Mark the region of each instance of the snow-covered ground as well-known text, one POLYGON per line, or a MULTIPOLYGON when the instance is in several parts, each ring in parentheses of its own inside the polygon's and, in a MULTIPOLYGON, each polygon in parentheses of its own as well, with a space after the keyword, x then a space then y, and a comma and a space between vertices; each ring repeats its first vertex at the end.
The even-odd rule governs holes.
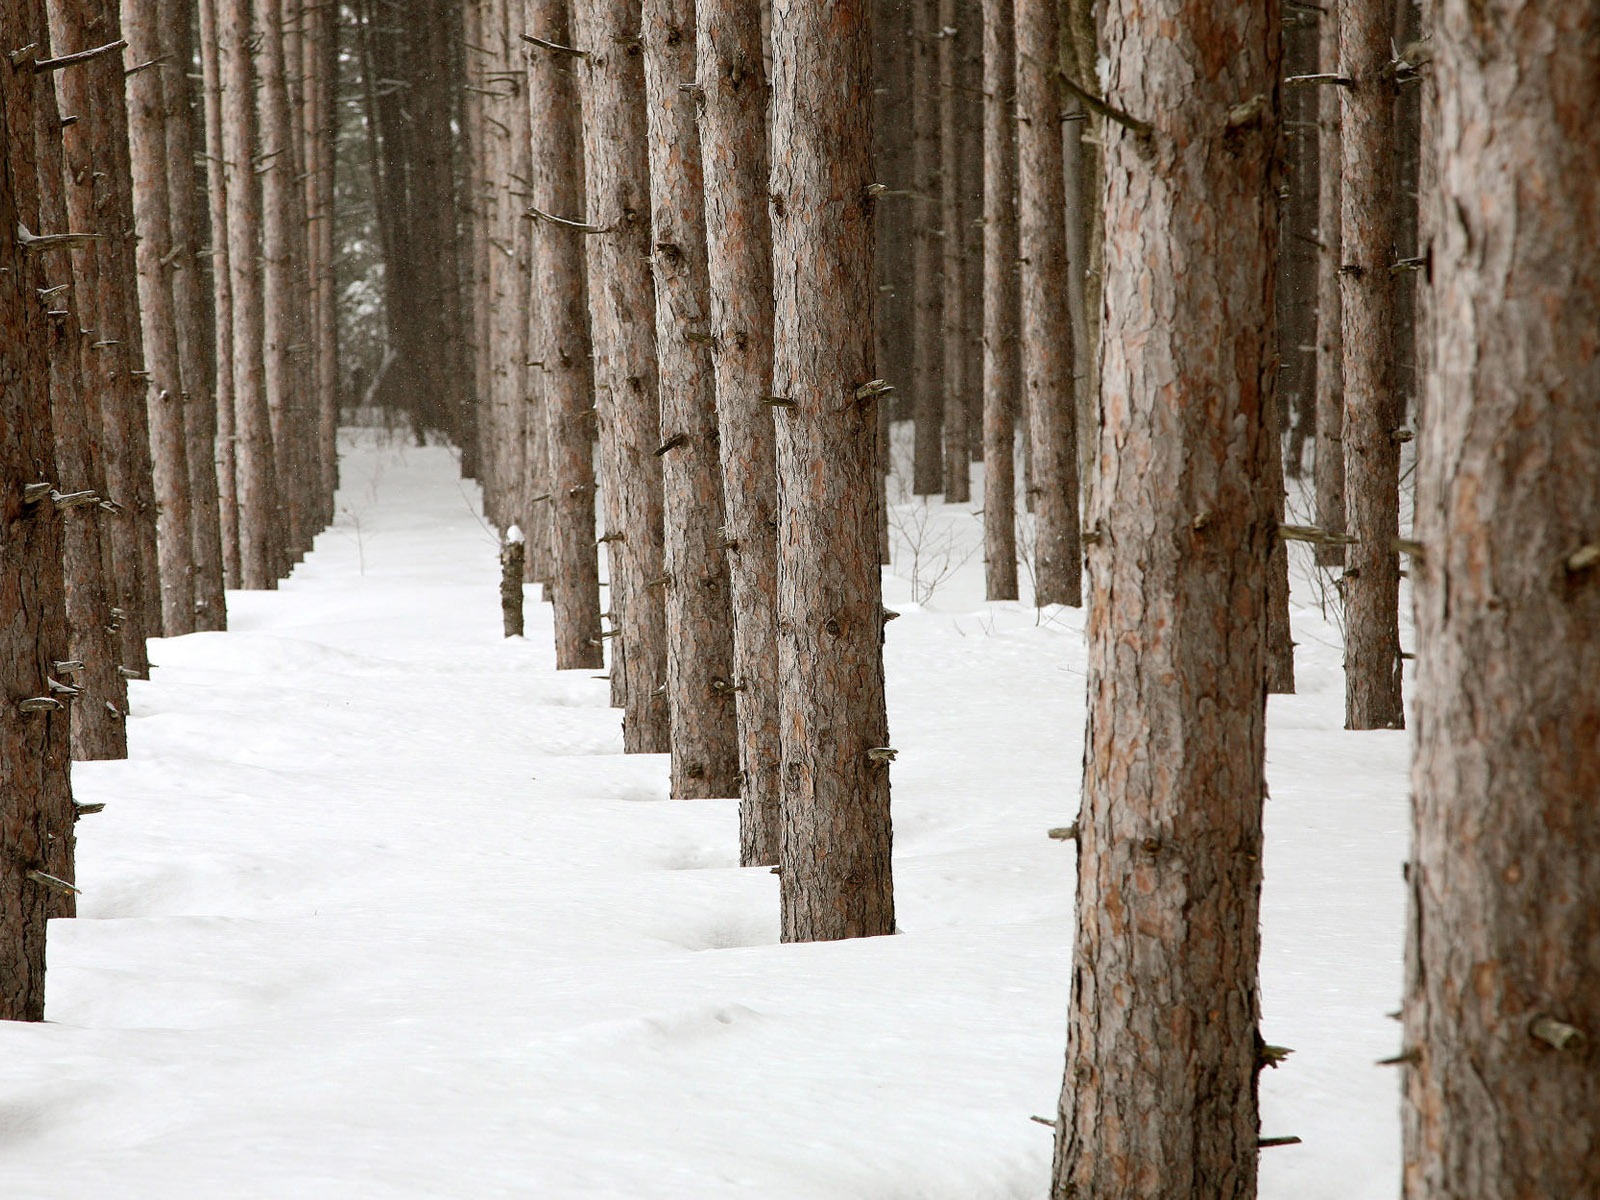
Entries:
MULTIPOLYGON (((1039 1199, 1046 1195, 1052 1132, 1029 1118, 1053 1115, 1062 1071, 1074 850, 1045 835, 1077 812, 1085 665, 1080 612, 983 603, 978 523, 971 506, 899 504, 888 645, 899 937, 820 945, 778 945, 774 876, 738 867, 734 801, 668 802, 665 758, 621 755, 618 719, 594 673, 554 671, 547 606, 530 601, 527 640, 500 637, 495 541, 449 451, 348 434, 338 521, 277 593, 230 593, 232 631, 154 642, 155 678, 134 685, 131 761, 75 767, 78 797, 107 807, 79 824, 80 918, 51 925, 47 1023, 0 1025, 0 1192, 8 1199, 528 1197, 810 1200, 1039 1199)), ((1340 650, 1298 559, 1299 695, 1271 701, 1263 980, 1264 1035, 1297 1052, 1263 1079, 1264 1134, 1302 1136, 1303 1145, 1264 1151, 1262 1195, 1270 1200, 1387 1200, 1397 1193, 1397 1079, 1373 1062, 1396 1050, 1406 816, 1406 734, 1342 732, 1340 650)))

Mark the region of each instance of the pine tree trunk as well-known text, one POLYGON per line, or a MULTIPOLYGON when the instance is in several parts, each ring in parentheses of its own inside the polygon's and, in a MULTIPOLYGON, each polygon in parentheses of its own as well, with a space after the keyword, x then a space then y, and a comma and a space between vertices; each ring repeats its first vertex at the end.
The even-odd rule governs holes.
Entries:
POLYGON ((225 588, 241 587, 238 502, 235 466, 235 400, 233 370, 233 306, 229 261, 227 180, 223 138, 223 86, 218 38, 217 0, 199 0, 199 37, 204 78, 205 150, 210 235, 213 335, 211 343, 215 359, 214 404, 217 418, 215 460, 219 508, 219 532, 225 588))
POLYGON ((257 96, 261 163, 258 170, 261 190, 261 271, 264 381, 277 474, 277 508, 279 575, 302 556, 309 542, 305 527, 305 495, 298 441, 299 402, 297 366, 293 350, 298 335, 294 240, 296 175, 293 157, 293 127, 288 96, 283 42, 282 0, 255 0, 256 33, 260 46, 260 86, 257 96))
POLYGON ((870 7, 867 0, 776 0, 773 11, 772 207, 776 304, 774 392, 792 403, 777 414, 780 703, 784 766, 780 858, 781 928, 785 942, 890 934, 894 931, 887 736, 882 649, 883 614, 876 540, 874 474, 877 469, 877 396, 859 390, 872 379, 873 314, 870 7))
MULTIPOLYGON (((69 253, 59 253, 42 260, 40 275, 53 287, 57 278, 65 278, 70 286, 45 298, 51 431, 57 492, 66 494, 91 490, 83 445, 64 445, 64 436, 79 436, 85 423, 77 315, 71 291, 72 265, 69 253)), ((34 75, 33 129, 37 206, 23 221, 35 231, 69 229, 63 192, 62 124, 52 72, 34 75)), ((75 615, 92 620, 105 614, 86 604, 65 576, 75 564, 68 557, 81 540, 73 528, 97 524, 98 506, 66 507, 56 532, 61 555, 54 573, 55 585, 61 587, 60 645, 75 651, 80 641, 71 625, 75 615)), ((45 814, 44 871, 70 884, 75 878, 75 808, 64 792, 45 814)), ((66 688, 78 687, 76 695, 48 686, 69 708, 69 749, 78 739, 78 712, 97 704, 87 691, 86 669, 54 660, 50 677, 66 688)), ((50 918, 76 917, 75 895, 64 888, 47 888, 47 910, 50 918)), ((29 26, 42 34, 49 28, 44 0, 27 0, 29 26)), ((109 639, 102 625, 99 640, 89 647, 90 653, 109 648, 109 639)), ((114 659, 103 654, 99 668, 114 673, 114 659)), ((26 61, 18 69, 29 74, 26 61)))
POLYGON ((694 0, 644 0, 642 23, 648 121, 657 351, 662 441, 656 452, 662 463, 665 532, 664 563, 667 634, 667 697, 670 719, 671 793, 676 799, 738 796, 738 745, 728 567, 721 543, 724 514, 712 363, 701 155, 695 123, 695 96, 681 88, 696 76, 696 43, 694 0))
MULTIPOLYGON (((54 665, 68 650, 62 570, 62 519, 47 492, 59 479, 54 458, 50 396, 50 332, 37 290, 49 285, 45 255, 23 251, 19 226, 35 234, 65 231, 42 228, 34 147, 35 77, 29 57, 18 64, 0 61, 0 279, 0 336, 7 350, 0 358, 0 580, 0 673, 5 699, 0 713, 0 905, 0 1020, 43 1020, 45 993, 45 938, 51 891, 37 876, 59 866, 47 840, 71 820, 69 715, 48 687, 54 665), (30 500, 30 487, 43 484, 46 494, 30 500)), ((0 21, 15 49, 32 44, 38 57, 50 43, 40 7, 29 0, 0 0, 0 21)))
MULTIPOLYGON (((113 607, 111 523, 119 518, 99 508, 69 511, 63 527, 63 568, 71 658, 85 665, 70 682, 81 688, 71 712, 71 754, 77 760, 126 758, 127 685, 118 667, 121 659, 113 607)), ((120 401, 121 393, 107 366, 107 350, 95 347, 106 302, 98 275, 101 253, 86 247, 46 262, 73 286, 50 306, 68 311, 66 329, 82 331, 55 349, 52 370, 74 372, 74 387, 65 378, 52 385, 52 417, 60 491, 90 490, 108 496, 100 413, 120 401)), ((36 120, 41 176, 41 209, 45 222, 55 229, 93 230, 95 226, 89 121, 82 115, 90 110, 94 60, 59 74, 61 113, 48 112, 50 91, 42 91, 36 120), (52 115, 78 116, 64 128, 57 123, 49 140, 43 130, 52 115), (47 176, 55 180, 56 194, 44 183, 47 176)), ((52 31, 52 46, 68 46, 63 31, 52 31)), ((100 69, 122 70, 114 55, 100 69)))
POLYGON ((983 364, 984 510, 986 599, 1015 601, 1018 597, 1014 469, 1016 412, 1020 403, 1021 383, 1017 207, 1017 150, 1015 108, 1015 0, 986 0, 983 6, 984 180, 983 236, 984 246, 983 364))
POLYGON ((942 204, 939 69, 939 0, 909 0, 913 6, 912 75, 913 178, 911 183, 913 299, 912 361, 912 408, 914 435, 912 492, 917 495, 937 495, 943 486, 942 451, 944 401, 943 366, 943 264, 940 234, 942 204))
MULTIPOLYGON (((1317 527, 1332 534, 1345 533, 1345 499, 1343 349, 1340 267, 1342 263, 1342 155, 1340 111, 1343 104, 1338 87, 1319 87, 1319 186, 1317 306, 1317 439, 1314 464, 1314 485, 1317 527)), ((1319 17, 1319 74, 1339 73, 1339 27, 1336 7, 1331 7, 1319 17)), ((1345 561, 1345 548, 1335 542, 1316 546, 1315 559, 1320 566, 1342 567, 1345 561)))
MULTIPOLYGON (((539 340, 530 347, 530 360, 539 362, 549 446, 556 663, 559 669, 602 668, 598 564, 595 542, 594 400, 582 233, 549 222, 533 221, 536 285, 532 297, 539 340)), ((578 88, 573 57, 534 48, 529 74, 532 161, 529 179, 533 206, 546 213, 576 220, 584 213, 578 88)), ((528 31, 557 45, 572 46, 569 0, 528 0, 528 31)))
MULTIPOLYGON (((1298 480, 1303 472, 1304 447, 1314 424, 1317 360, 1315 344, 1317 271, 1318 259, 1315 242, 1320 186, 1315 115, 1321 92, 1327 88, 1300 86, 1284 89, 1284 196, 1278 287, 1278 321, 1280 346, 1279 409, 1280 443, 1285 432, 1288 443, 1282 454, 1287 476, 1298 480)), ((1285 9, 1285 76, 1314 75, 1318 56, 1318 14, 1306 6, 1285 9)))
MULTIPOLYGON (((194 631, 193 538, 190 523, 191 493, 175 310, 170 276, 172 243, 166 164, 166 117, 161 67, 134 72, 127 80, 127 95, 138 269, 138 284, 148 389, 148 407, 156 506, 163 633, 173 637, 194 631)), ((151 0, 123 0, 123 26, 130 61, 136 64, 158 59, 163 52, 158 27, 159 17, 151 0)))
POLYGON ((188 70, 193 54, 190 6, 182 2, 161 19, 160 46, 169 61, 152 74, 160 75, 165 111, 167 182, 174 260, 170 278, 183 400, 183 423, 190 506, 195 629, 213 631, 226 628, 218 484, 215 462, 216 408, 210 384, 200 254, 204 239, 197 192, 188 70))
POLYGON ((773 342, 772 236, 768 209, 767 92, 759 11, 745 0, 700 0, 696 7, 701 39, 696 81, 704 97, 700 128, 704 179, 712 342, 734 631, 733 646, 741 778, 740 833, 742 865, 776 864, 779 844, 780 756, 774 419, 785 419, 762 401, 772 394, 773 342))
POLYGON ((1082 809, 1078 821, 1077 934, 1053 1193, 1057 1198, 1247 1198, 1255 1195, 1258 1124, 1257 974, 1263 773, 1266 565, 1274 533, 1264 482, 1275 447, 1267 414, 1275 398, 1274 267, 1278 221, 1274 157, 1281 44, 1276 5, 1218 5, 1206 0, 1151 6, 1119 0, 1105 14, 1107 101, 1152 127, 1147 137, 1108 121, 1105 312, 1099 483, 1091 512, 1088 720, 1082 809))
POLYGON ((1417 530, 1426 557, 1414 560, 1417 634, 1415 805, 1405 1006, 1404 1195, 1410 1199, 1495 1200, 1592 1195, 1600 1173, 1600 1071, 1596 1070, 1600 1011, 1600 635, 1600 363, 1594 341, 1600 318, 1600 252, 1592 232, 1600 203, 1600 77, 1594 69, 1600 11, 1583 0, 1542 3, 1441 1, 1433 25, 1439 104, 1436 195, 1430 203, 1436 330, 1417 496, 1417 530))
MULTIPOLYGON (((960 340, 965 358, 964 369, 968 464, 983 462, 983 338, 984 260, 983 223, 984 185, 983 25, 981 0, 964 0, 958 11, 957 51, 958 143, 957 169, 960 181, 962 217, 960 231, 966 323, 960 340)), ((963 467, 963 478, 967 479, 970 500, 970 471, 963 467)))
POLYGON ((1022 373, 1031 432, 1035 604, 1081 604, 1081 560, 1076 429, 1065 223, 1065 203, 1059 91, 1050 71, 1059 59, 1059 11, 1054 4, 1025 3, 1018 6, 1016 25, 1016 68, 1019 175, 1018 204, 1022 373))
MULTIPOLYGON (((1084 243, 1084 255, 1071 269, 1082 291, 1085 355, 1074 362, 1079 476, 1083 510, 1087 512, 1097 483, 1098 469, 1095 458, 1100 420, 1100 375, 1104 250, 1103 195, 1105 180, 1103 161, 1104 119, 1084 112, 1081 105, 1069 98, 1068 110, 1076 109, 1081 119, 1068 123, 1075 129, 1079 145, 1073 182, 1078 186, 1073 208, 1084 243)), ((1097 79, 1098 12, 1104 0, 1065 0, 1066 15, 1061 37, 1061 54, 1074 80, 1091 87, 1097 79)), ((1024 442, 1029 437, 1024 423, 1024 442)))
POLYGON ((223 86, 222 120, 224 160, 227 165, 227 203, 228 265, 233 306, 232 342, 237 513, 239 532, 241 585, 247 589, 275 589, 281 557, 281 538, 277 512, 277 483, 264 370, 261 259, 261 197, 254 170, 256 148, 251 10, 250 0, 218 0, 218 35, 223 86))
POLYGON ((621 678, 625 701, 624 744, 628 752, 665 752, 669 746, 667 706, 658 691, 666 680, 666 638, 663 588, 651 585, 663 575, 662 488, 660 458, 661 433, 655 360, 653 284, 650 275, 650 201, 638 0, 575 0, 574 13, 578 47, 587 50, 581 86, 588 223, 600 230, 587 238, 589 290, 606 525, 610 609, 622 644, 611 671, 621 678))
POLYGON ((964 183, 959 170, 961 115, 957 84, 959 47, 957 0, 939 0, 938 58, 940 195, 939 240, 942 261, 943 443, 942 491, 947 502, 966 503, 970 498, 968 407, 965 342, 968 335, 963 251, 964 183))
POLYGON ((1398 623, 1399 561, 1393 544, 1399 535, 1399 442, 1402 408, 1396 370, 1395 243, 1394 84, 1387 67, 1392 57, 1390 7, 1386 0, 1343 0, 1340 6, 1340 70, 1353 84, 1342 89, 1342 215, 1341 286, 1345 413, 1343 429, 1348 533, 1357 540, 1347 548, 1344 582, 1346 653, 1346 726, 1352 730, 1404 727, 1398 623))

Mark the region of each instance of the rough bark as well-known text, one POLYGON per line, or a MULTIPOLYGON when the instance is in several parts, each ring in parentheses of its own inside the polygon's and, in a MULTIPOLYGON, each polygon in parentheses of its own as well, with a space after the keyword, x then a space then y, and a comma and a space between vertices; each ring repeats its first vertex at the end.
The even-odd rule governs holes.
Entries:
POLYGON ((644 0, 642 26, 648 122, 657 351, 662 442, 656 453, 662 462, 668 701, 671 749, 671 795, 681 799, 739 795, 738 745, 728 567, 721 543, 724 516, 712 361, 702 174, 694 96, 681 86, 696 77, 696 41, 694 0, 644 0))
POLYGON ((1344 439, 1348 533, 1357 540, 1347 548, 1344 581, 1345 622, 1346 725, 1350 730, 1404 727, 1398 618, 1399 560, 1393 544, 1399 535, 1399 433, 1403 408, 1396 371, 1395 240, 1394 82, 1388 65, 1392 57, 1390 5, 1386 0, 1343 0, 1340 6, 1340 57, 1342 73, 1353 82, 1342 89, 1341 306, 1344 358, 1344 439))
POLYGON ((1417 524, 1426 557, 1414 563, 1417 634, 1415 800, 1405 1005, 1404 1195, 1410 1200, 1501 1200, 1590 1195, 1600 1174, 1600 1051, 1600 660, 1600 356, 1600 253, 1592 233, 1600 202, 1600 78, 1594 68, 1600 13, 1591 3, 1444 0, 1435 7, 1435 56, 1439 94, 1438 193, 1430 204, 1436 320, 1428 413, 1420 449, 1417 524))
POLYGON ((257 171, 261 190, 261 273, 264 382, 278 482, 276 517, 281 574, 304 553, 310 542, 306 526, 304 466, 300 451, 301 397, 294 349, 300 332, 296 314, 300 303, 295 268, 295 202, 297 186, 293 149, 293 122, 289 102, 283 38, 282 0, 255 0, 254 15, 259 46, 259 88, 257 95, 260 164, 257 171))
MULTIPOLYGON (((595 546, 594 397, 584 263, 583 233, 547 222, 533 222, 536 286, 532 297, 539 340, 530 347, 530 361, 539 362, 549 449, 556 664, 559 669, 603 667, 597 551, 595 546)), ((546 213, 577 219, 584 212, 578 92, 572 58, 536 49, 530 61, 529 88, 532 157, 529 179, 533 205, 546 213)), ((570 46, 572 35, 569 0, 528 0, 528 31, 557 45, 570 46)))
MULTIPOLYGON (((176 320, 171 281, 172 228, 169 207, 166 159, 166 110, 160 69, 147 69, 128 76, 127 96, 135 224, 137 231, 138 285, 148 385, 147 397, 155 494, 163 632, 170 637, 194 631, 193 537, 190 524, 191 496, 176 320)), ((163 54, 156 10, 151 0, 123 0, 123 30, 130 60, 142 64, 163 54)))
MULTIPOLYGON (((119 639, 111 610, 114 603, 110 525, 117 517, 98 508, 69 510, 63 523, 63 569, 71 659, 85 664, 69 682, 81 689, 71 711, 71 754, 77 760, 126 758, 127 686, 120 670, 119 639)), ((117 382, 107 367, 106 351, 95 347, 105 298, 98 280, 99 253, 90 247, 46 260, 52 286, 72 284, 50 307, 68 313, 55 332, 63 338, 52 354, 52 412, 58 485, 63 492, 90 490, 107 496, 101 412, 121 398, 117 382)), ((91 230, 95 228, 90 147, 86 134, 77 131, 91 102, 91 77, 86 64, 63 73, 60 83, 61 110, 57 110, 52 86, 40 91, 35 117, 39 158, 41 222, 54 229, 91 230), (79 117, 63 129, 61 115, 79 117)), ((52 47, 64 45, 58 32, 52 36, 52 47)))
POLYGON ((651 584, 663 574, 661 463, 655 452, 661 443, 655 358, 653 285, 650 275, 650 203, 638 0, 575 0, 574 13, 578 45, 588 51, 581 74, 587 221, 599 231, 588 237, 588 276, 608 555, 609 599, 613 622, 623 644, 611 667, 624 689, 624 745, 629 752, 664 752, 669 748, 667 707, 658 691, 666 678, 666 638, 663 588, 651 584))
POLYGON ((894 932, 887 736, 882 649, 883 625, 873 474, 877 469, 877 395, 859 390, 872 379, 871 47, 868 0, 777 0, 773 8, 772 209, 775 287, 775 392, 793 403, 777 415, 780 708, 784 767, 780 859, 781 928, 784 941, 803 941, 886 934, 894 932))
POLYGON ((768 205, 767 92, 759 12, 743 0, 699 0, 700 53, 696 79, 704 98, 700 128, 704 178, 713 361, 734 629, 733 647, 741 781, 740 838, 742 865, 777 863, 779 841, 780 760, 774 419, 784 419, 763 401, 772 394, 773 332, 772 239, 768 205))
MULTIPOLYGON (((1315 113, 1324 87, 1296 86, 1284 92, 1284 196, 1278 283, 1278 320, 1280 347, 1279 408, 1280 440, 1287 433, 1283 454, 1286 475, 1298 480, 1303 473, 1304 446, 1314 428, 1316 384, 1316 300, 1318 259, 1316 241, 1320 186, 1315 113)), ((1285 76, 1315 74, 1318 55, 1318 15, 1310 7, 1285 8, 1285 76)))
POLYGON ((1078 926, 1053 1194, 1059 1198, 1246 1198, 1255 1195, 1259 1053, 1257 973, 1263 773, 1266 564, 1275 532, 1263 483, 1275 446, 1268 417, 1275 383, 1274 268, 1278 220, 1275 170, 1280 42, 1276 4, 1215 6, 1210 0, 1115 0, 1106 13, 1107 101, 1152 127, 1147 137, 1112 124, 1106 149, 1106 263, 1099 483, 1091 510, 1088 720, 1082 809, 1078 821, 1078 926))
POLYGON ((943 457, 942 488, 946 502, 964 503, 970 499, 968 395, 966 340, 969 335, 963 237, 965 187, 959 168, 961 149, 961 107, 957 84, 960 53, 957 0, 939 0, 937 50, 938 61, 939 193, 939 215, 942 291, 943 412, 942 425, 943 457))
MULTIPOLYGON (((48 318, 37 289, 47 286, 42 255, 25 252, 17 232, 20 225, 41 232, 34 136, 34 75, 31 56, 17 63, 0 57, 0 258, 0 333, 7 350, 0 358, 0 674, 4 696, 0 714, 0 866, 0 1020, 44 1019, 45 939, 50 890, 31 874, 54 868, 48 839, 71 820, 69 721, 65 708, 51 696, 48 680, 68 648, 62 570, 61 518, 49 496, 28 502, 29 485, 57 483, 51 422, 48 318), (25 710, 26 699, 37 699, 40 711, 25 710)), ((0 24, 17 47, 33 44, 38 52, 50 44, 40 9, 26 0, 0 0, 0 24)))
POLYGON ((213 400, 217 419, 214 465, 218 485, 219 531, 225 587, 241 587, 238 501, 235 468, 235 403, 233 361, 233 305, 229 261, 227 180, 223 135, 223 87, 218 36, 217 0, 198 0, 199 35, 204 83, 206 170, 210 236, 213 335, 211 341, 215 363, 213 400))
POLYGON ((168 194, 173 260, 170 277, 183 405, 183 422, 191 520, 191 555, 195 630, 216 631, 226 627, 218 483, 215 464, 216 408, 211 388, 200 255, 204 235, 197 192, 188 70, 193 54, 190 5, 180 2, 161 20, 159 44, 168 61, 152 73, 160 76, 164 107, 168 194))
POLYGON ((909 200, 912 213, 912 409, 914 433, 912 492, 917 495, 936 495, 942 487, 943 362, 943 297, 941 237, 941 157, 939 75, 939 0, 909 0, 913 6, 912 53, 912 176, 909 200))
POLYGON ((986 0, 983 6, 984 180, 983 235, 984 249, 983 360, 984 514, 986 599, 1013 600, 1018 598, 1017 558, 1015 534, 1015 419, 1021 392, 1017 205, 1017 151, 1015 109, 1015 0, 986 0))
POLYGON ((1064 183, 1058 87, 1051 73, 1059 58, 1059 11, 1054 4, 1020 4, 1016 13, 1016 72, 1019 176, 1018 203, 1022 372, 1030 430, 1032 512, 1034 516, 1033 579, 1036 604, 1081 604, 1081 556, 1073 349, 1069 308, 1064 183))
MULTIPOLYGON (((1334 534, 1345 532, 1345 502, 1343 348, 1340 267, 1342 260, 1342 161, 1340 109, 1343 104, 1337 87, 1323 87, 1319 89, 1319 185, 1317 304, 1317 437, 1314 461, 1314 489, 1317 527, 1334 534)), ((1319 73, 1339 73, 1339 28, 1336 8, 1330 8, 1319 20, 1319 73)), ((1344 546, 1334 543, 1316 546, 1315 557, 1320 566, 1341 567, 1345 562, 1344 546)))
POLYGON ((234 443, 241 586, 247 589, 275 589, 281 555, 281 536, 277 513, 277 482, 264 371, 261 263, 261 198, 253 166, 256 150, 251 0, 218 0, 218 36, 224 85, 222 115, 224 159, 227 172, 228 265, 233 303, 232 351, 235 412, 234 443))
MULTIPOLYGON (((1105 234, 1103 222, 1104 167, 1103 162, 1104 118, 1084 113, 1075 98, 1068 98, 1067 109, 1078 112, 1082 118, 1068 123, 1079 143, 1073 180, 1077 188, 1073 209, 1084 244, 1084 255, 1073 270, 1082 291, 1085 356, 1075 361, 1076 403, 1078 418, 1079 481, 1086 510, 1097 484, 1096 446, 1100 421, 1099 386, 1105 234)), ((1066 0, 1066 23, 1061 41, 1062 58, 1072 78, 1087 87, 1097 80, 1098 12, 1103 0, 1066 0)), ((1024 423, 1024 442, 1029 434, 1024 423)))

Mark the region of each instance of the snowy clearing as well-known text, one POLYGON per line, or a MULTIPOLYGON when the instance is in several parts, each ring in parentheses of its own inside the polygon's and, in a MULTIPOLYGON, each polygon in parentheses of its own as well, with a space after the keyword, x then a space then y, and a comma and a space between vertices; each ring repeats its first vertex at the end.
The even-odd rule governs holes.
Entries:
MULTIPOLYGON (((981 530, 971 506, 900 504, 898 566, 885 575, 888 639, 899 937, 805 946, 777 945, 777 882, 767 869, 738 869, 735 801, 668 802, 665 756, 622 756, 619 719, 595 673, 554 671, 548 608, 529 596, 527 640, 501 639, 496 542, 446 448, 415 449, 367 432, 346 434, 338 521, 277 593, 229 593, 231 631, 153 642, 154 679, 133 685, 132 760, 74 767, 78 800, 107 807, 79 823, 80 919, 51 924, 47 1024, 0 1024, 0 1177, 7 1198, 737 1197, 770 1200, 1041 1200, 1047 1192, 1052 1132, 1028 1118, 1054 1115, 1064 1053, 1074 849, 1045 835, 1076 814, 1085 682, 1080 613, 982 602, 981 530)), ((1403 892, 1409 734, 1343 732, 1339 637, 1314 604, 1307 559, 1295 558, 1299 695, 1271 701, 1263 981, 1264 1036, 1296 1053, 1263 1079, 1263 1134, 1305 1140, 1262 1152, 1266 1200, 1386 1200, 1397 1193, 1398 1080, 1373 1062, 1397 1051, 1403 892)))

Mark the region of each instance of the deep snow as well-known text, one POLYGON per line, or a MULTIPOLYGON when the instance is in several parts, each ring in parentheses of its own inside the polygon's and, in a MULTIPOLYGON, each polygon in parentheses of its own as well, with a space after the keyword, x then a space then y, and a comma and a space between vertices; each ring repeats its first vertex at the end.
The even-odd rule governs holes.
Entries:
MULTIPOLYGON (((899 937, 820 945, 778 946, 775 879, 766 869, 739 870, 733 801, 668 802, 665 758, 621 755, 618 719, 593 672, 554 672, 547 607, 530 598, 526 641, 500 638, 495 539, 445 448, 414 449, 368 432, 347 434, 338 521, 277 593, 229 593, 232 631, 154 642, 154 679, 133 684, 132 760, 75 767, 78 799, 107 806, 79 824, 80 918, 51 925, 48 1023, 0 1026, 0 1193, 23 1198, 760 1197, 769 1200, 1044 1198, 1052 1134, 1029 1116, 1053 1116, 1063 1064, 1074 850, 1045 836, 1077 811, 1085 662, 1078 611, 984 603, 973 507, 900 503, 888 644, 899 937)), ((1339 637, 1315 605, 1309 561, 1296 557, 1300 695, 1271 701, 1263 979, 1264 1035, 1297 1053, 1263 1078, 1264 1135, 1301 1135, 1304 1145, 1263 1151, 1266 1200, 1384 1200, 1397 1194, 1397 1080, 1373 1061, 1395 1052, 1405 845, 1407 734, 1343 732, 1339 637)))

